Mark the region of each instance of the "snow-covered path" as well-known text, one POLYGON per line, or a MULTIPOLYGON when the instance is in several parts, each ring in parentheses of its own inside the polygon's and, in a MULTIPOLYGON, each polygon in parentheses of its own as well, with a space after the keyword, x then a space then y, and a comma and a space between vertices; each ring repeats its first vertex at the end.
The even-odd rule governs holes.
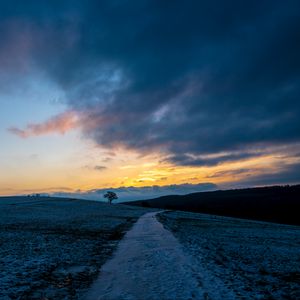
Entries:
POLYGON ((141 300, 152 299, 206 299, 205 294, 199 286, 199 280, 196 279, 191 260, 183 251, 182 247, 173 235, 163 227, 161 223, 157 221, 155 216, 157 212, 144 214, 126 235, 120 243, 118 248, 113 258, 105 263, 101 269, 99 277, 93 285, 87 296, 87 300, 106 299, 128 299, 132 300, 136 299, 141 300))

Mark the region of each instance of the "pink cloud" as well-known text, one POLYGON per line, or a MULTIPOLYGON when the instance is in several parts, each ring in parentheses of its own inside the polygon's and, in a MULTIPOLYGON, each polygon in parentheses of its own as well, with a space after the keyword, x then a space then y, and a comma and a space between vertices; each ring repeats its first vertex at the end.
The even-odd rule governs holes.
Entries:
POLYGON ((36 136, 44 135, 54 133, 64 134, 69 131, 78 127, 79 126, 78 117, 76 113, 72 111, 69 111, 62 113, 51 118, 41 123, 29 124, 23 129, 18 128, 14 127, 9 128, 8 131, 20 137, 25 138, 36 136))

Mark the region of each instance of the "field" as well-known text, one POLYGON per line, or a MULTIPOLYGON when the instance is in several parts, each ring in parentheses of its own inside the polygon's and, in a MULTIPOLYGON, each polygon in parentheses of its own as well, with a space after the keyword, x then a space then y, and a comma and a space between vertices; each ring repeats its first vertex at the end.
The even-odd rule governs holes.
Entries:
MULTIPOLYGON (((138 285, 143 286, 145 298, 152 300, 151 295, 159 295, 155 299, 163 295, 174 295, 183 290, 189 292, 192 286, 195 288, 194 299, 280 299, 300 299, 300 227, 204 214, 179 211, 166 211, 158 213, 157 218, 168 231, 163 233, 161 224, 157 224, 144 216, 121 243, 122 247, 113 256, 117 264, 113 275, 120 279, 115 291, 129 289, 127 293, 132 294, 139 292, 138 285), (186 282, 179 289, 178 285, 180 280, 186 282), (132 285, 128 284, 130 278, 135 278, 132 285), (184 272, 180 273, 180 267, 184 272)), ((118 243, 139 217, 155 210, 122 205, 110 205, 99 202, 69 199, 42 197, 1 197, 0 202, 0 300, 19 299, 25 300, 84 299, 96 278, 106 280, 105 271, 99 272, 102 265, 110 258, 118 243)), ((100 295, 103 292, 100 285, 97 289, 100 295)), ((117 279, 111 281, 116 285, 117 279)))
POLYGON ((146 210, 135 207, 116 205, 110 205, 98 202, 44 197, 2 197, 0 201, 0 299, 80 299, 97 275, 101 266, 112 253, 124 233, 146 210))
MULTIPOLYGON (((203 289, 208 291, 206 299, 218 299, 218 286, 225 287, 229 293, 235 295, 237 299, 300 299, 300 227, 237 219, 233 218, 185 212, 166 212, 159 215, 159 219, 167 229, 173 232, 175 236, 194 260, 194 267, 198 272, 199 283, 203 289)), ((223 299, 232 299, 227 297, 223 293, 223 299)))

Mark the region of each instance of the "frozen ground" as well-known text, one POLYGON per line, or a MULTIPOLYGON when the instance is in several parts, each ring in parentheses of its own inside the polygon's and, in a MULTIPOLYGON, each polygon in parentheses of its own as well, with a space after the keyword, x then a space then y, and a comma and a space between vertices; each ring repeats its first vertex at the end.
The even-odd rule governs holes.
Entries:
POLYGON ((124 233, 145 211, 144 209, 119 205, 110 205, 91 201, 70 200, 55 198, 31 197, 0 198, 0 300, 13 299, 80 299, 97 275, 100 267, 111 254, 117 243, 122 237, 124 233))
POLYGON ((194 262, 194 269, 198 274, 198 281, 206 295, 206 299, 300 299, 300 227, 244 220, 184 212, 164 212, 158 217, 165 227, 171 231, 184 247, 186 253, 190 255, 194 262), (233 292, 229 298, 224 294, 220 298, 216 292, 221 289, 233 292))
POLYGON ((98 202, 64 199, 23 197, 25 198, 0 198, 0 300, 12 299, 33 300, 67 299, 110 300, 114 299, 131 300, 169 300, 202 299, 206 300, 233 299, 300 299, 300 227, 267 223, 183 212, 163 212, 156 215, 141 208, 118 205, 111 206, 98 202), (119 244, 117 250, 111 255, 117 244, 127 230, 129 230, 119 244), (139 217, 139 220, 130 228, 139 217))

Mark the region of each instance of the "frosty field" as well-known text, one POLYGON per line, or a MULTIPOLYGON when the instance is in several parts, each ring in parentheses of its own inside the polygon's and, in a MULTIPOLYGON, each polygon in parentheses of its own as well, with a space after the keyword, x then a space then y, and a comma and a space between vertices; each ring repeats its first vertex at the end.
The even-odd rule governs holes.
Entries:
POLYGON ((183 212, 165 212, 159 215, 159 219, 175 236, 183 246, 186 252, 190 254, 194 261, 194 268, 197 272, 198 282, 208 299, 300 299, 300 227, 253 221, 224 217, 183 212), (231 296, 226 297, 227 291, 231 296), (218 292, 222 289, 221 294, 218 292))
POLYGON ((117 243, 124 233, 146 210, 135 207, 116 205, 109 205, 99 202, 39 197, 9 197, 0 199, 0 299, 80 299, 92 281, 97 275, 102 264, 111 254, 117 243))
POLYGON ((110 205, 98 202, 70 199, 39 197, 10 197, 0 199, 0 300, 14 299, 31 300, 89 299, 174 300, 197 299, 201 300, 238 299, 300 299, 300 227, 194 213, 175 211, 158 211, 123 205, 110 205))

